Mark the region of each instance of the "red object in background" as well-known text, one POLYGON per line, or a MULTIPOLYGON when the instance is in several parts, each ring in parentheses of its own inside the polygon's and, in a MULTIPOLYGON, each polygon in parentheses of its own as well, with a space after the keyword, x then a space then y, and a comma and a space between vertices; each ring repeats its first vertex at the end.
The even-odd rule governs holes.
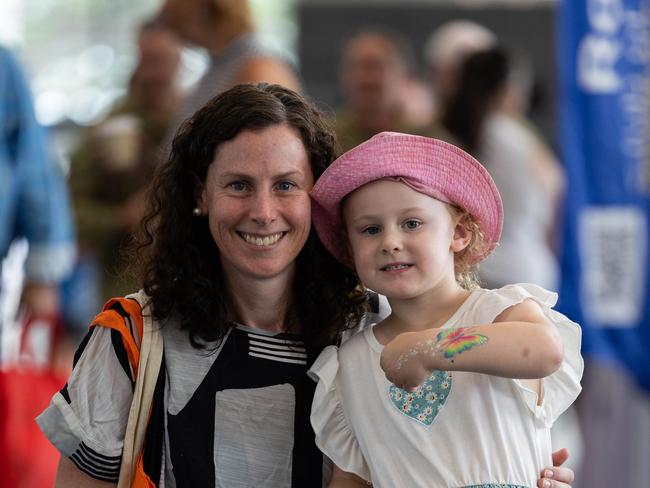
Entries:
POLYGON ((0 463, 2 470, 0 477, 0 488, 37 488, 53 486, 59 458, 59 453, 41 432, 34 420, 48 405, 52 396, 65 384, 66 378, 56 374, 52 367, 53 352, 61 327, 59 318, 55 316, 33 316, 23 322, 20 340, 20 352, 17 360, 3 366, 0 372, 0 463))

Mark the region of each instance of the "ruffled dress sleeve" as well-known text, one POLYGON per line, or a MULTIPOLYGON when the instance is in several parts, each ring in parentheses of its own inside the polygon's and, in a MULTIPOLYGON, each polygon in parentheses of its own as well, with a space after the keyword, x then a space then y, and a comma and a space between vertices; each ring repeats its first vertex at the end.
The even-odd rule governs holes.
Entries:
POLYGON ((552 308, 557 303, 557 294, 533 284, 516 284, 489 291, 489 304, 484 305, 493 319, 506 309, 527 299, 531 299, 540 305, 545 316, 558 330, 563 344, 564 352, 563 362, 559 369, 549 376, 542 380, 542 402, 538 406, 538 398, 536 393, 523 385, 519 380, 514 380, 519 394, 529 410, 548 427, 574 402, 581 390, 580 381, 585 367, 580 353, 581 341, 581 331, 580 326, 552 308))
POLYGON ((341 470, 355 474, 366 480, 370 480, 370 470, 364 458, 357 440, 347 420, 337 387, 337 380, 339 368, 338 347, 330 346, 323 350, 307 374, 318 383, 315 391, 311 413, 311 423, 315 432, 316 443, 320 450, 336 464, 341 470))

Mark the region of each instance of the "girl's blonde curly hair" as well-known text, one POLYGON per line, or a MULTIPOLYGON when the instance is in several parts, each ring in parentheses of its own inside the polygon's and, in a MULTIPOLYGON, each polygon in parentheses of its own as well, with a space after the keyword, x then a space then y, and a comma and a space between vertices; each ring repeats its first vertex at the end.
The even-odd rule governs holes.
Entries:
POLYGON ((480 286, 480 282, 477 270, 477 265, 471 264, 473 257, 486 254, 487 246, 484 233, 478 223, 466 210, 454 205, 449 205, 452 216, 458 219, 457 224, 463 226, 471 236, 468 245, 462 250, 455 254, 454 265, 455 276, 456 280, 461 287, 465 289, 470 290, 480 286))

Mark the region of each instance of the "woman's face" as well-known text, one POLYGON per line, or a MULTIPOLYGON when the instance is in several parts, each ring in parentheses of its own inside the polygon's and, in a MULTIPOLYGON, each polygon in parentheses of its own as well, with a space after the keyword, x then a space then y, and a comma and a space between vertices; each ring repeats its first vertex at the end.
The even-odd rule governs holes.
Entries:
POLYGON ((307 152, 297 131, 286 124, 277 124, 258 131, 243 130, 235 138, 221 144, 217 149, 215 158, 208 170, 204 186, 199 197, 199 206, 208 219, 211 234, 220 252, 222 268, 228 280, 253 279, 262 280, 286 274, 289 278, 294 268, 294 261, 306 242, 310 231, 311 206, 309 196, 314 180, 307 152))

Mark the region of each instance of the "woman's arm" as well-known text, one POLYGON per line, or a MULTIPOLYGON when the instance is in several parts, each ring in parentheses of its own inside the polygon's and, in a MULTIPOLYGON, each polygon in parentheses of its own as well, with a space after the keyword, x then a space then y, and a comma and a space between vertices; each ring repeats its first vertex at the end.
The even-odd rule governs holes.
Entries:
POLYGON ((117 487, 115 483, 101 481, 91 477, 77 468, 75 464, 69 459, 63 456, 61 456, 58 467, 57 476, 55 484, 55 488, 102 488, 117 487))
POLYGON ((549 375, 559 368, 563 359, 563 347, 559 334, 555 328, 545 317, 539 305, 530 299, 506 309, 496 318, 493 324, 451 329, 436 328, 401 334, 385 346, 381 356, 381 366, 389 380, 397 386, 411 390, 415 389, 435 370, 476 372, 504 377, 523 379, 541 378, 549 375))
POLYGON ((359 487, 368 488, 372 486, 372 485, 365 481, 365 480, 354 474, 346 472, 334 465, 333 467, 332 478, 328 488, 361 488, 359 487))
POLYGON ((571 488, 571 484, 574 479, 574 472, 569 468, 564 468, 560 466, 568 459, 569 455, 568 449, 564 448, 552 453, 552 459, 554 466, 551 468, 544 468, 541 473, 540 478, 537 483, 538 488, 571 488))

